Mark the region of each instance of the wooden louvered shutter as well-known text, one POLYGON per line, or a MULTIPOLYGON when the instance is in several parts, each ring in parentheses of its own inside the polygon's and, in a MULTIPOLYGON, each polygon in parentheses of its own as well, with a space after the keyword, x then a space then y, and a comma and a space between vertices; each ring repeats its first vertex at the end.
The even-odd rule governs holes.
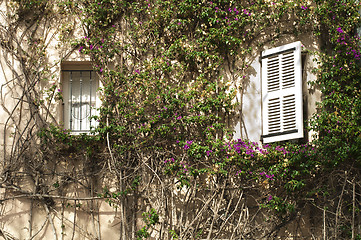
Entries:
POLYGON ((303 138, 303 114, 302 91, 302 75, 301 52, 301 42, 295 42, 283 46, 267 50, 262 52, 262 106, 263 128, 263 136, 262 134, 263 143, 267 143, 294 139, 303 138))

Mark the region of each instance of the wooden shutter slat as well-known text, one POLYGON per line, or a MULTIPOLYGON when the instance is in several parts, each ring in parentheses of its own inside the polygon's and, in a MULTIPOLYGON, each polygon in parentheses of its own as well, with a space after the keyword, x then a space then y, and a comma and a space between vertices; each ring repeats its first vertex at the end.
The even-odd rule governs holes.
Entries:
POLYGON ((265 143, 298 138, 303 138, 302 82, 301 61, 301 42, 296 42, 290 44, 268 50, 262 52, 262 66, 262 91, 263 135, 263 142, 265 143))

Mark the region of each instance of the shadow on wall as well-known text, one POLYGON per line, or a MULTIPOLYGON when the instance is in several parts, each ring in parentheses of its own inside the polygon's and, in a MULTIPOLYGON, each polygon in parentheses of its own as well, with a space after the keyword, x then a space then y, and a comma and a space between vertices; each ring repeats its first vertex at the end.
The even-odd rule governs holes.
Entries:
MULTIPOLYGON (((234 100, 237 106, 233 114, 228 117, 227 122, 230 129, 234 129, 234 139, 249 139, 250 141, 259 142, 262 134, 262 100, 261 67, 260 56, 262 51, 297 41, 301 41, 305 50, 318 51, 318 40, 315 36, 309 35, 298 38, 291 35, 277 41, 264 41, 267 43, 262 47, 254 48, 251 55, 246 59, 233 60, 233 63, 226 65, 225 70, 227 79, 224 80, 232 82, 232 87, 237 88, 237 94, 234 100)), ((310 52, 302 51, 302 71, 303 91, 304 121, 307 121, 316 111, 316 102, 320 101, 321 97, 320 91, 313 86, 310 86, 309 82, 314 81, 316 77, 311 72, 316 66, 313 60, 314 58, 310 52)), ((310 138, 311 133, 305 133, 306 139, 310 138)))
POLYGON ((260 72, 260 66, 258 52, 253 51, 251 56, 244 59, 233 60, 233 64, 228 64, 225 69, 227 78, 226 81, 230 81, 232 87, 236 89, 237 93, 234 101, 237 105, 233 114, 228 117, 227 122, 229 128, 234 129, 234 139, 248 139, 252 141, 259 141, 261 133, 261 87, 259 70, 260 72))

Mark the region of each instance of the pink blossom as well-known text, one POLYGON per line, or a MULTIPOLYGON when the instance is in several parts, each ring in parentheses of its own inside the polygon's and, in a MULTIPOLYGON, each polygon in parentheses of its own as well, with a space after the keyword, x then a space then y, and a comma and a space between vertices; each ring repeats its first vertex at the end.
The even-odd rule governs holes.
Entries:
POLYGON ((340 33, 344 33, 344 32, 341 28, 340 26, 338 29, 337 27, 337 31, 340 33))

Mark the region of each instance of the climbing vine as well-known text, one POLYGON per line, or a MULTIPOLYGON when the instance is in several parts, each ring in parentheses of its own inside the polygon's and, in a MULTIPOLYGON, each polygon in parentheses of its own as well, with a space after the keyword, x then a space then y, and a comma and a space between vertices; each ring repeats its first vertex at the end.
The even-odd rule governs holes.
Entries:
MULTIPOLYGON (((357 34, 359 22, 359 2, 350 0, 312 1, 294 0, 270 1, 259 0, 239 1, 203 1, 195 0, 173 1, 88 0, 64 1, 2 1, 4 19, 0 34, 5 66, 15 77, 2 85, 19 92, 18 101, 12 109, 2 87, 1 104, 8 117, 4 125, 4 139, 9 138, 7 131, 13 131, 10 151, 6 147, 2 166, 3 178, 0 185, 12 194, 4 196, 2 201, 10 201, 18 196, 31 199, 31 213, 28 238, 34 238, 41 230, 33 230, 32 215, 37 202, 43 204, 48 216, 45 221, 52 225, 55 239, 58 233, 51 216, 61 212, 61 233, 71 234, 72 238, 84 233, 89 238, 101 238, 100 226, 89 233, 77 225, 77 211, 88 211, 95 223, 102 224, 95 215, 104 200, 117 211, 121 239, 141 239, 153 236, 158 239, 267 238, 282 237, 282 230, 302 220, 301 215, 307 211, 319 211, 319 215, 310 221, 310 234, 321 234, 336 239, 361 237, 355 222, 361 218, 359 214, 359 192, 354 189, 361 184, 359 176, 361 140, 360 40, 357 34), (317 51, 306 45, 307 56, 313 56, 317 65, 313 72, 318 78, 308 86, 322 91, 322 97, 317 113, 306 123, 314 133, 312 141, 286 142, 264 145, 243 139, 234 140, 232 120, 242 109, 242 95, 247 89, 252 63, 264 46, 275 45, 283 39, 297 39, 305 35, 316 40, 319 47, 317 51), (59 76, 58 62, 49 61, 51 44, 57 40, 62 61, 75 52, 80 58, 89 58, 102 84, 100 89, 102 104, 94 118, 100 124, 88 135, 74 135, 57 120, 54 109, 64 101, 59 76), (82 189, 86 197, 66 197, 72 186, 82 189), (74 212, 71 226, 65 224, 66 208, 74 212), (20 180, 29 177, 32 184, 32 191, 23 187, 20 180), (143 219, 145 225, 139 226, 138 219, 143 219), (324 223, 320 231, 319 221, 324 223)), ((5 238, 10 234, 0 229, 5 238)), ((307 234, 296 230, 295 235, 307 234)))

